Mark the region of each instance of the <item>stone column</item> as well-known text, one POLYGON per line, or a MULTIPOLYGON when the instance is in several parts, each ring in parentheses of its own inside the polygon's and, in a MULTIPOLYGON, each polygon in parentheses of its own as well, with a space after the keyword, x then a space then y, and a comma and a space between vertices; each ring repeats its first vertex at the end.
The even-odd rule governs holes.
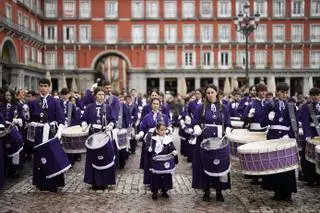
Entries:
MULTIPOLYGON (((285 83, 287 83, 289 87, 290 88, 291 88, 290 77, 286 77, 285 79, 285 83)), ((290 98, 291 95, 291 89, 289 89, 288 94, 290 98)))
POLYGON ((217 77, 218 78, 213 78, 213 84, 218 87, 219 87, 218 83, 219 85, 219 78, 217 77))
POLYGON ((11 84, 12 88, 18 88, 16 89, 24 88, 24 70, 18 69, 12 69, 11 74, 11 84))
POLYGON ((196 77, 195 80, 195 89, 199 89, 201 85, 200 84, 200 77, 196 77))
POLYGON ((304 96, 307 96, 309 92, 310 88, 311 90, 310 86, 309 77, 304 77, 303 80, 303 91, 302 92, 304 96))
POLYGON ((254 85, 254 77, 250 77, 249 80, 249 87, 254 85))
POLYGON ((162 91, 165 95, 165 81, 164 77, 160 77, 159 80, 159 89, 161 93, 162 91))

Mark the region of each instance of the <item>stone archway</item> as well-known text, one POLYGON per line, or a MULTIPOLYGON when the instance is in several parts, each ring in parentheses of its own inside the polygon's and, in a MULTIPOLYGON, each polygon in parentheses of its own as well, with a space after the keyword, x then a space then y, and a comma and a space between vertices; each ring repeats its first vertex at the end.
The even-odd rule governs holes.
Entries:
POLYGON ((93 66, 94 70, 96 71, 98 75, 97 76, 101 75, 106 80, 110 82, 111 82, 113 90, 120 91, 118 92, 126 91, 128 88, 128 72, 129 68, 131 65, 129 59, 122 53, 118 51, 108 51, 100 53, 96 58, 95 58, 93 66))
POLYGON ((10 38, 8 37, 4 39, 1 46, 0 56, 1 60, 4 64, 2 67, 1 73, 2 85, 4 87, 9 86, 11 83, 11 68, 6 66, 6 64, 10 65, 11 64, 16 64, 18 63, 17 54, 17 50, 14 41, 10 38))

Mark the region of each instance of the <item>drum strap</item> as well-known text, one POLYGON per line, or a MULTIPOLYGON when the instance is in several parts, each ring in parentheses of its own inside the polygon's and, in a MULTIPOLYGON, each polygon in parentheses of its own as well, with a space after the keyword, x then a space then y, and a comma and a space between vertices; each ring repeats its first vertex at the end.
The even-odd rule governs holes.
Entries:
POLYGON ((317 116, 315 112, 314 107, 312 103, 308 104, 308 105, 310 116, 315 126, 316 131, 318 135, 319 137, 320 135, 320 126, 317 116))
POLYGON ((118 114, 117 128, 121 129, 123 125, 123 103, 120 103, 119 116, 118 114))
POLYGON ((298 136, 298 126, 295 111, 296 113, 296 107, 294 103, 290 103, 289 101, 288 105, 288 109, 291 125, 292 128, 294 132, 296 139, 298 136))

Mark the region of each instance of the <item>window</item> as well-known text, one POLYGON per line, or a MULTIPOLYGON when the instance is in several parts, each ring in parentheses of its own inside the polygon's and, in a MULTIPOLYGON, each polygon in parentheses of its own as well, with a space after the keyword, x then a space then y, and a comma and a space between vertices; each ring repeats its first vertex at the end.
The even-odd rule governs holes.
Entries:
POLYGON ((75 53, 73 52, 64 52, 64 68, 67 69, 74 69, 75 67, 75 53))
POLYGON ((57 52, 46 52, 45 55, 45 64, 48 70, 49 69, 55 69, 57 64, 56 53, 57 52))
POLYGON ((132 39, 133 43, 142 43, 144 40, 144 31, 143 26, 139 25, 133 25, 132 28, 132 39))
POLYGON ((292 0, 291 5, 291 16, 293 17, 297 17, 304 16, 304 1, 302 0, 292 0))
POLYGON ((80 3, 79 10, 79 14, 80 18, 90 18, 91 16, 91 1, 85 0, 81 0, 80 3))
POLYGON ((31 59, 32 63, 36 63, 36 50, 33 46, 31 49, 31 59))
POLYGON ((285 62, 284 58, 285 60, 284 55, 284 51, 274 51, 273 54, 273 67, 276 68, 284 68, 284 60, 285 62))
POLYGON ((159 37, 159 25, 147 25, 147 42, 150 43, 158 43, 159 37))
POLYGON ((303 62, 303 52, 301 51, 292 51, 291 59, 292 67, 293 68, 302 68, 303 62))
POLYGON ((256 13, 260 14, 260 17, 266 17, 268 16, 267 12, 267 8, 268 4, 266 0, 256 0, 254 3, 254 11, 255 15, 256 13))
POLYGON ((195 66, 196 59, 195 52, 193 51, 186 51, 184 52, 183 53, 183 67, 186 68, 194 68, 195 66))
POLYGON ((200 13, 201 17, 206 18, 211 18, 213 14, 212 13, 212 0, 202 0, 200 3, 200 13))
POLYGON ((213 52, 211 51, 203 51, 202 54, 202 64, 201 62, 202 67, 206 69, 211 68, 213 68, 213 52))
POLYGON ((284 41, 285 35, 284 25, 273 25, 273 41, 276 42, 280 42, 284 41))
POLYGON ((45 42, 49 42, 48 43, 52 42, 56 42, 57 40, 57 26, 53 26, 49 25, 51 26, 45 26, 45 42))
POLYGON ((222 42, 229 42, 230 38, 230 25, 219 25, 219 41, 222 42))
POLYGON ((39 36, 42 36, 42 27, 40 23, 37 23, 37 31, 39 36))
POLYGON ((157 69, 158 67, 158 52, 156 51, 147 51, 147 68, 152 69, 157 69))
POLYGON ((294 42, 299 42, 303 41, 303 25, 301 24, 293 24, 292 27, 291 36, 291 40, 294 42))
POLYGON ((30 27, 31 31, 35 32, 36 31, 35 28, 35 20, 34 19, 30 19, 30 27))
POLYGON ((310 58, 310 68, 320 68, 320 51, 311 51, 310 58))
MULTIPOLYGON (((241 51, 237 51, 237 65, 238 67, 242 67, 244 70, 246 66, 246 52, 242 50, 241 51)), ((248 59, 250 59, 250 54, 248 54, 248 59)), ((248 60, 248 64, 250 68, 250 63, 248 60)))
POLYGON ((132 1, 132 17, 135 18, 143 18, 144 16, 144 1, 142 0, 136 0, 132 1))
POLYGON ((254 32, 255 41, 258 42, 265 42, 266 40, 266 25, 264 24, 259 24, 257 28, 254 32))
POLYGON ((232 63, 231 58, 231 52, 227 51, 220 51, 219 54, 219 68, 224 69, 230 68, 232 63))
POLYGON ((76 30, 74 25, 66 25, 64 26, 63 27, 64 36, 63 38, 65 39, 63 39, 65 43, 74 43, 76 40, 76 34, 75 30, 76 30))
POLYGON ((183 42, 186 43, 191 43, 195 41, 194 36, 195 38, 195 32, 194 27, 196 26, 192 25, 183 25, 183 42))
POLYGON ((273 3, 273 16, 276 17, 284 17, 285 15, 285 4, 284 0, 274 0, 273 3))
POLYGON ((236 14, 241 14, 239 13, 244 14, 244 6, 246 3, 246 1, 244 0, 237 0, 236 3, 236 14))
POLYGON ((76 11, 76 6, 75 1, 69 0, 65 0, 63 3, 63 16, 67 18, 71 18, 75 17, 76 11))
POLYGON ((79 33, 80 31, 80 42, 83 43, 87 43, 91 41, 91 26, 89 25, 80 25, 79 28, 80 28, 79 33))
POLYGON ((38 64, 42 64, 42 52, 43 51, 39 50, 37 52, 37 60, 38 64))
POLYGON ((312 0, 311 5, 311 16, 320 16, 320 0, 312 0))
POLYGON ((184 0, 182 3, 182 17, 185 18, 194 18, 195 16, 195 8, 194 1, 192 0, 184 0))
POLYGON ((212 42, 213 38, 212 39, 213 35, 213 32, 212 25, 208 24, 204 24, 202 25, 201 26, 201 42, 205 43, 212 42))
POLYGON ((45 13, 46 17, 52 18, 53 17, 57 17, 57 5, 56 1, 51 1, 53 2, 45 2, 45 13))
POLYGON ((147 1, 147 11, 146 11, 147 13, 146 14, 148 18, 158 18, 159 16, 159 5, 158 1, 147 1))
POLYGON ((165 25, 165 42, 168 43, 175 43, 176 41, 177 34, 177 30, 176 25, 165 25))
POLYGON ((105 38, 107 43, 112 44, 117 43, 118 37, 118 29, 117 25, 106 25, 105 28, 105 32, 106 36, 105 38))
POLYGON ((29 17, 26 15, 24 15, 23 20, 23 25, 25 28, 29 28, 29 17))
POLYGON ((29 48, 30 47, 26 46, 24 48, 24 59, 26 66, 29 62, 29 48))
POLYGON ((255 51, 255 68, 260 69, 264 69, 266 65, 266 51, 255 51))
POLYGON ((6 16, 8 19, 12 19, 12 6, 10 4, 6 4, 6 16))
POLYGON ((176 1, 164 1, 164 18, 176 18, 177 14, 177 5, 176 1))
POLYGON ((320 25, 312 24, 310 28, 311 32, 310 33, 310 40, 313 42, 317 41, 318 43, 320 40, 320 25))
POLYGON ((219 0, 218 3, 218 17, 231 17, 231 4, 230 0, 219 0))
POLYGON ((245 42, 246 40, 245 35, 241 32, 237 32, 237 41, 240 42, 245 42))
POLYGON ((176 68, 177 64, 176 65, 177 60, 176 51, 166 51, 165 54, 165 68, 169 69, 173 69, 176 68))
POLYGON ((18 25, 23 26, 23 16, 21 12, 19 10, 18 12, 18 25))
POLYGON ((118 16, 118 3, 117 1, 113 1, 107 0, 105 6, 106 4, 105 12, 106 12, 105 16, 108 18, 117 18, 118 16))

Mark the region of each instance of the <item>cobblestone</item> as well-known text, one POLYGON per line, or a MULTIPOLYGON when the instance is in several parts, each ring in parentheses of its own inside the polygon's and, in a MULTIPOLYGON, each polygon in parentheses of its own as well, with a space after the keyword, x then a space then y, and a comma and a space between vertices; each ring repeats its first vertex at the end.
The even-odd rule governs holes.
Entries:
MULTIPOLYGON (((77 163, 73 168, 66 173, 66 186, 60 190, 57 194, 49 192, 41 192, 32 186, 31 167, 31 162, 27 163, 19 178, 11 179, 6 182, 4 188, 0 193, 0 213, 5 212, 140 212, 231 212, 270 213, 286 212, 290 213, 297 212, 320 212, 320 197, 319 188, 312 188, 308 187, 303 183, 298 181, 298 193, 294 195, 292 203, 283 202, 279 202, 271 200, 272 192, 264 191, 258 186, 249 185, 250 180, 244 179, 240 172, 238 162, 233 160, 231 173, 232 181, 232 189, 224 192, 226 202, 222 203, 215 202, 214 192, 209 203, 202 201, 202 191, 191 188, 192 177, 190 164, 186 162, 185 158, 180 156, 180 162, 173 176, 173 183, 174 189, 169 192, 170 199, 161 198, 156 202, 151 199, 151 194, 150 189, 143 184, 143 172, 138 168, 139 156, 139 147, 136 155, 131 155, 125 169, 117 172, 117 178, 116 185, 109 187, 105 191, 100 190, 94 191, 88 185, 83 182, 83 172, 85 156, 82 156, 82 161, 77 163)), ((177 142, 176 147, 180 147, 177 142)))

